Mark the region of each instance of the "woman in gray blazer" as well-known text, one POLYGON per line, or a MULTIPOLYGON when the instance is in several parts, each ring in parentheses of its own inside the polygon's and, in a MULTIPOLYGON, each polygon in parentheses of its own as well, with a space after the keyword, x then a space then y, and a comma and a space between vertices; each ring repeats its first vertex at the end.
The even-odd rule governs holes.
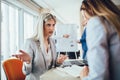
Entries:
POLYGON ((86 65, 80 75, 82 80, 120 80, 120 11, 117 7, 112 1, 113 0, 83 0, 81 8, 81 10, 83 10, 86 17, 89 19, 86 26, 86 37, 87 45, 88 49, 87 54, 88 68, 86 65))
POLYGON ((24 47, 24 51, 22 50, 20 50, 20 54, 14 54, 13 56, 17 57, 18 58, 24 62, 23 67, 23 72, 26 76, 25 80, 40 80, 40 75, 41 75, 49 69, 53 67, 55 67, 55 66, 57 63, 60 64, 68 57, 62 55, 61 54, 59 58, 56 58, 56 53, 54 40, 51 37, 53 33, 55 28, 56 20, 55 16, 51 15, 53 14, 47 13, 45 13, 40 16, 38 21, 36 25, 36 29, 32 38, 27 39, 24 47))

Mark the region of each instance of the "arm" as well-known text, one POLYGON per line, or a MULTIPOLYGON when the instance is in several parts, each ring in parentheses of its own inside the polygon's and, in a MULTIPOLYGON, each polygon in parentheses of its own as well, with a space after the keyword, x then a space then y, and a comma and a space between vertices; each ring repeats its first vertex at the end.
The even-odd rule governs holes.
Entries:
POLYGON ((32 45, 31 44, 31 40, 26 40, 26 42, 24 48, 25 52, 27 52, 27 53, 30 57, 31 59, 28 65, 25 61, 23 65, 23 70, 22 70, 25 75, 26 73, 26 75, 30 73, 32 69, 32 65, 33 55, 33 51, 31 47, 32 45))
POLYGON ((32 49, 30 44, 32 43, 28 40, 27 40, 25 45, 24 52, 23 50, 19 50, 19 52, 20 53, 11 55, 19 59, 24 62, 23 65, 23 73, 26 75, 30 73, 32 69, 32 65, 33 53, 32 49))
POLYGON ((94 20, 90 20, 88 24, 90 26, 87 26, 87 40, 88 50, 87 55, 89 67, 89 73, 87 77, 85 78, 82 79, 84 80, 107 80, 108 74, 108 67, 109 69, 108 64, 109 63, 108 60, 109 56, 108 53, 108 49, 107 38, 107 34, 103 25, 99 19, 92 19, 94 20))

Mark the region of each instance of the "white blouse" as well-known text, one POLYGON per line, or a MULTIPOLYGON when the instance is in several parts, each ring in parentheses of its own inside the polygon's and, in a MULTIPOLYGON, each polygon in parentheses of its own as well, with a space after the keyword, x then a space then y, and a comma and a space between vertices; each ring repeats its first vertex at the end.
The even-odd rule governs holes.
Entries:
POLYGON ((51 63, 52 59, 52 57, 51 53, 52 55, 50 45, 49 43, 48 48, 48 53, 45 49, 45 54, 44 54, 46 62, 47 67, 49 67, 51 63))

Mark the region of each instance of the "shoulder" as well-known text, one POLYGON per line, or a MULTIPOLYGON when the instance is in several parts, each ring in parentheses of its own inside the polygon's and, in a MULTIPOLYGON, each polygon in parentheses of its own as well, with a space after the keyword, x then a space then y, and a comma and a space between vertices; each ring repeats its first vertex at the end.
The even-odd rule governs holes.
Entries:
POLYGON ((107 42, 106 43, 107 39, 106 41, 107 37, 107 32, 105 28, 105 26, 102 21, 100 17, 92 17, 87 24, 86 31, 86 38, 87 44, 89 48, 92 48, 96 46, 101 47, 97 45, 103 44, 106 44, 107 42))
POLYGON ((87 24, 87 27, 91 26, 94 26, 102 24, 101 17, 95 16, 91 18, 90 18, 87 24), (90 26, 88 26, 88 25, 89 25, 90 26))
MULTIPOLYGON (((87 32, 91 31, 89 32, 94 31, 105 32, 105 28, 103 22, 102 23, 102 18, 97 16, 93 16, 95 17, 90 18, 86 26, 87 26, 86 30, 87 28, 87 32)), ((95 33, 96 33, 97 32, 95 32, 95 33)))
POLYGON ((29 38, 25 40, 25 44, 32 44, 32 45, 38 42, 39 41, 32 38, 29 38))
POLYGON ((33 38, 29 38, 25 40, 26 43, 30 43, 35 41, 34 40, 33 38))

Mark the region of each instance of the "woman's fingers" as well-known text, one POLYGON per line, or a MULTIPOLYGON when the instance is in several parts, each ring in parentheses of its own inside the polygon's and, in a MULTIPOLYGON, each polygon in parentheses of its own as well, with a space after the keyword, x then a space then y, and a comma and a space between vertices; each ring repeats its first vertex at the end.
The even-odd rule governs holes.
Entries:
POLYGON ((12 56, 17 58, 24 62, 30 63, 31 58, 30 57, 28 54, 29 53, 24 52, 26 51, 20 50, 18 51, 21 53, 17 54, 13 54, 12 56))
POLYGON ((12 56, 17 58, 21 60, 22 61, 24 61, 24 54, 20 53, 18 54, 13 54, 12 56))
POLYGON ((69 38, 70 35, 68 34, 64 34, 63 37, 65 38, 69 38))
POLYGON ((89 72, 89 70, 88 66, 84 66, 84 71, 87 76, 89 72))
POLYGON ((68 56, 66 55, 62 55, 60 56, 62 60, 64 60, 68 58, 68 56))
POLYGON ((18 58, 18 56, 14 54, 11 56, 14 57, 18 58))
POLYGON ((69 58, 65 55, 63 55, 61 54, 58 58, 58 63, 63 63, 65 59, 69 58))
POLYGON ((22 55, 20 54, 13 54, 12 56, 17 58, 21 60, 22 59, 22 55))
POLYGON ((26 52, 22 50, 20 50, 18 51, 24 54, 26 54, 26 52))
POLYGON ((83 78, 87 76, 88 76, 89 70, 88 66, 84 66, 84 67, 80 74, 80 77, 83 78))

